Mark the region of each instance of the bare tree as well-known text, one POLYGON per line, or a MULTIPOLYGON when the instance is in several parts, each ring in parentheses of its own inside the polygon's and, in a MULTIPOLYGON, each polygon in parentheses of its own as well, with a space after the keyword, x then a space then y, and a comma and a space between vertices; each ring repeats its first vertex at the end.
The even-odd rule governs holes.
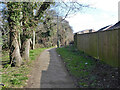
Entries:
POLYGON ((78 13, 78 12, 82 12, 83 9, 88 8, 93 8, 89 5, 83 4, 77 1, 71 1, 71 0, 66 2, 62 0, 59 0, 59 2, 56 2, 54 7, 50 9, 56 10, 57 15, 59 15, 63 17, 62 21, 66 19, 64 18, 70 17, 78 13))

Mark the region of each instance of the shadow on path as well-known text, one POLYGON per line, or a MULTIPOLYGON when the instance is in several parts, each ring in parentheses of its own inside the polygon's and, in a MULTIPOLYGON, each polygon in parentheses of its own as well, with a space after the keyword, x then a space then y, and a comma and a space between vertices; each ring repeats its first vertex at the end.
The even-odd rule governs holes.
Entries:
POLYGON ((35 64, 30 75, 31 75, 29 79, 26 87, 24 88, 75 88, 73 81, 69 75, 62 61, 61 62, 61 58, 57 55, 56 50, 55 48, 51 49, 48 49, 42 52, 38 59, 35 62, 35 64))
POLYGON ((62 62, 60 57, 57 55, 56 50, 54 47, 53 49, 49 49, 48 52, 50 56, 50 60, 49 63, 48 61, 49 65, 47 69, 42 71, 41 76, 40 84, 40 88, 75 88, 74 84, 71 78, 68 74, 67 69, 66 71, 64 64, 63 66, 63 62, 62 62))

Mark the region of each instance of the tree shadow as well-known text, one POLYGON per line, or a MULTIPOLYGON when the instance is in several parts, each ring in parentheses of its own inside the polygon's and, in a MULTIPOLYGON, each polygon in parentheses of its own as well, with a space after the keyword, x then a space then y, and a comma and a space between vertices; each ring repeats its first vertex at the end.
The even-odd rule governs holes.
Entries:
POLYGON ((55 48, 52 49, 49 50, 50 59, 49 64, 47 69, 41 72, 41 73, 40 88, 73 88, 74 86, 74 84, 71 78, 67 72, 67 71, 64 65, 59 56, 59 54, 58 56, 55 50, 55 48))
POLYGON ((5 65, 9 64, 9 63, 8 59, 7 61, 1 61, 1 64, 4 68, 5 65))

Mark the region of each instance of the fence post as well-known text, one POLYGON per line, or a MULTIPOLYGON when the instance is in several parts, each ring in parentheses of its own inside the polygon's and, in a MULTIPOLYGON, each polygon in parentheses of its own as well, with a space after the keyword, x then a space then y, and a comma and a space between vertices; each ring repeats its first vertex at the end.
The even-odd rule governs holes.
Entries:
POLYGON ((118 67, 120 67, 120 54, 119 56, 120 52, 120 30, 118 30, 118 67))
POLYGON ((98 37, 97 40, 97 59, 99 59, 99 31, 96 33, 98 33, 97 36, 98 37))
POLYGON ((77 49, 77 33, 75 33, 74 38, 74 45, 77 49))

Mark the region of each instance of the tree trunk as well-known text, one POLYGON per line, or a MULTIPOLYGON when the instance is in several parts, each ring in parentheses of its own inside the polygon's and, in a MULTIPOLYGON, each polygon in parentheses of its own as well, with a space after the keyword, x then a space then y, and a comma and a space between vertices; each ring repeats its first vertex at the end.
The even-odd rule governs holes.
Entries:
POLYGON ((19 46, 17 38, 17 32, 10 30, 10 62, 12 65, 13 67, 13 65, 16 66, 21 66, 22 62, 22 58, 21 58, 19 46))
POLYGON ((33 29, 33 40, 32 49, 35 49, 35 31, 33 29))
POLYGON ((27 61, 29 61, 29 55, 30 45, 31 39, 27 39, 23 42, 22 49, 23 47, 22 52, 22 57, 27 61))
POLYGON ((19 45, 18 40, 18 33, 17 33, 19 30, 20 25, 19 24, 20 20, 19 16, 20 18, 20 12, 19 8, 21 7, 21 3, 19 2, 7 2, 8 12, 9 16, 8 14, 8 20, 7 18, 8 22, 10 31, 9 30, 10 34, 10 41, 9 45, 10 53, 9 52, 10 58, 10 63, 15 66, 21 66, 22 62, 22 58, 21 58, 19 45))
POLYGON ((19 46, 20 49, 21 47, 21 42, 20 35, 20 31, 18 34, 19 46))

